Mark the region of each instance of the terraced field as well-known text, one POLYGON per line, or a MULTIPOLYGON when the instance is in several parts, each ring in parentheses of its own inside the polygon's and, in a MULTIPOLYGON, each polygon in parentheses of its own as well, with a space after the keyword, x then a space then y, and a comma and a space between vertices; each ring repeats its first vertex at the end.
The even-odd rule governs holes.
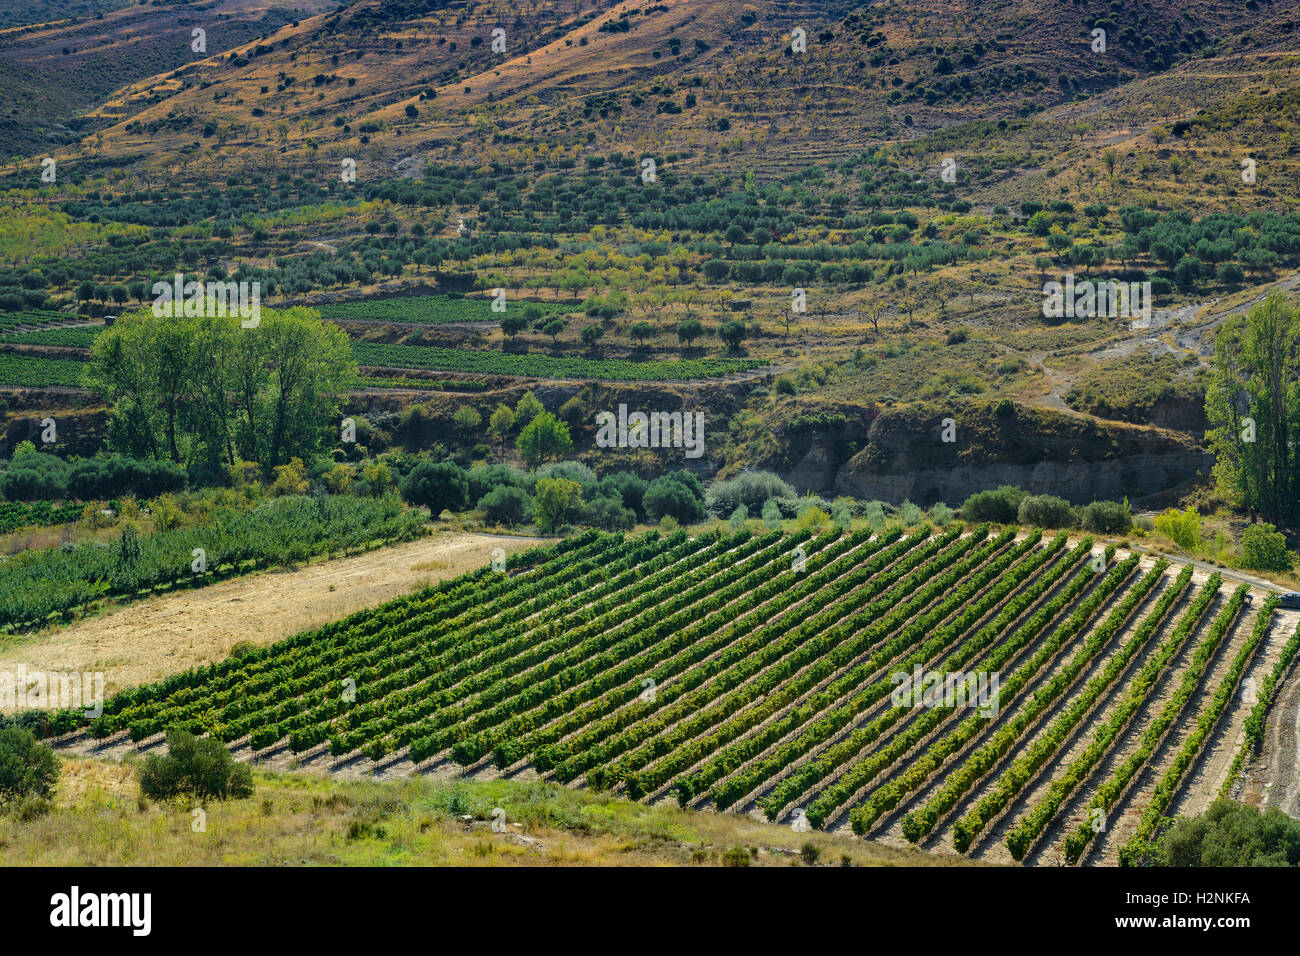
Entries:
MULTIPOLYGON (((637 361, 399 345, 354 341, 352 347, 354 358, 361 366, 406 370, 443 371, 493 375, 621 381, 671 381, 724 376, 759 369, 769 364, 764 360, 718 357, 637 361)), ((52 359, 37 355, 0 352, 0 385, 25 386, 80 386, 83 363, 74 359, 52 359)), ((77 327, 0 334, 0 343, 6 344, 89 349, 103 327, 77 327)), ((368 377, 363 384, 367 387, 412 387, 411 380, 398 384, 368 377)), ((424 388, 437 387, 425 382, 413 386, 424 388)))
POLYGON ((460 372, 546 378, 596 379, 620 381, 667 381, 720 376, 753 370, 768 365, 765 360, 730 358, 711 358, 634 361, 619 359, 596 359, 538 354, 524 354, 360 342, 352 342, 354 359, 363 366, 460 372))
MULTIPOLYGON (((318 307, 324 318, 343 321, 380 323, 389 322, 437 324, 474 322, 487 323, 499 322, 503 315, 492 311, 492 300, 488 298, 454 298, 446 296, 425 295, 324 304, 318 307)), ((549 302, 523 303, 516 302, 512 306, 520 309, 531 303, 544 313, 577 312, 582 304, 549 302)))
POLYGON ((937 529, 781 534, 615 536, 589 532, 240 657, 121 693, 90 726, 74 712, 59 715, 65 747, 152 748, 170 726, 215 735, 245 759, 335 773, 535 776, 705 809, 730 811, 1004 861, 1135 862, 1173 800, 1223 786, 1230 763, 1206 755, 1237 748, 1242 683, 1285 668, 1297 645, 1279 640, 1273 601, 1209 576, 1065 536, 957 526, 937 529), (935 699, 935 678, 921 680, 914 700, 905 679, 917 671, 997 677, 979 701, 935 699))
POLYGON ((35 387, 80 387, 85 363, 75 360, 52 359, 39 356, 10 353, 0 353, 0 386, 35 387))

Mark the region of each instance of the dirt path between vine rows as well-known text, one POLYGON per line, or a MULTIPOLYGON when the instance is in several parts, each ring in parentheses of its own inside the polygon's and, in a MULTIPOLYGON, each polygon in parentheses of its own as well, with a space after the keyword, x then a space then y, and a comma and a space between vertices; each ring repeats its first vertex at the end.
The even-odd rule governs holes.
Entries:
POLYGON ((225 581, 201 588, 158 595, 6 646, 0 652, 0 671, 14 671, 23 664, 28 671, 104 673, 105 695, 194 666, 225 658, 236 643, 247 640, 262 646, 408 593, 419 587, 466 573, 490 562, 495 548, 511 553, 545 542, 534 538, 444 532, 359 555, 320 562, 292 570, 268 571, 225 581))

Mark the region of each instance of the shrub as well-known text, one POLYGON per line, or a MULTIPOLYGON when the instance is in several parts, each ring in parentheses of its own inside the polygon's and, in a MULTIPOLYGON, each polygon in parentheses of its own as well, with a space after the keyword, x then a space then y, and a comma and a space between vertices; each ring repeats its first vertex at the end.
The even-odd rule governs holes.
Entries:
POLYGON ((581 512, 583 501, 581 494, 581 486, 576 482, 566 478, 540 478, 537 483, 533 503, 534 519, 540 530, 546 533, 550 533, 563 524, 576 518, 581 512))
POLYGON ((511 485, 501 485, 488 492, 479 500, 478 507, 483 510, 488 520, 501 525, 515 525, 524 522, 530 516, 531 502, 529 495, 522 488, 511 485))
POLYGON ((769 499, 763 504, 761 515, 766 530, 776 530, 781 527, 782 515, 779 507, 774 499, 769 499))
POLYGON ((1285 537, 1273 525, 1264 523, 1249 525, 1243 533, 1240 554, 1240 563, 1243 568, 1268 571, 1288 571, 1294 566, 1295 560, 1293 555, 1287 550, 1285 537))
POLYGON ((1021 503, 1027 494, 1014 486, 1002 486, 997 489, 975 493, 968 498, 961 508, 963 518, 972 523, 992 522, 1006 524, 1017 522, 1021 503))
POLYGON ((1300 866, 1300 822, 1290 818, 1275 806, 1262 811, 1226 798, 1219 798, 1201 815, 1179 819, 1163 840, 1163 864, 1170 866, 1188 867, 1257 866, 1300 866))
MULTIPOLYGON (((130 495, 142 498, 150 498, 182 489, 186 482, 186 473, 176 463, 163 461, 139 461, 129 458, 84 459, 72 465, 68 474, 68 491, 81 500, 110 499, 130 495)), ((193 469, 200 478, 205 477, 205 465, 197 462, 193 469)), ((212 479, 206 483, 217 483, 212 479)))
POLYGON ((68 485, 69 467, 66 462, 54 455, 37 452, 29 452, 20 456, 16 454, 0 483, 0 488, 5 498, 14 501, 61 499, 66 495, 68 485))
POLYGON ((588 503, 584 510, 584 519, 587 524, 611 531, 630 529, 635 523, 637 517, 632 510, 625 507, 621 497, 597 497, 588 503))
POLYGON ((1125 534, 1132 528, 1133 519, 1127 500, 1122 503, 1107 501, 1095 501, 1083 507, 1080 511, 1080 525, 1087 531, 1110 534, 1125 534))
POLYGON ((704 496, 704 504, 709 516, 720 517, 733 513, 737 506, 743 505, 750 510, 760 509, 766 501, 772 498, 791 498, 795 496, 794 489, 777 475, 769 471, 757 470, 746 470, 736 477, 713 482, 704 496))
POLYGON ((1170 538, 1174 543, 1187 550, 1193 550, 1199 541, 1200 533, 1200 515, 1193 506, 1181 512, 1175 509, 1169 509, 1157 516, 1154 522, 1154 529, 1170 538))
POLYGON ((852 519, 849 502, 842 498, 839 498, 832 504, 831 515, 832 522, 836 528, 842 531, 847 531, 851 530, 852 524, 852 519))
POLYGON ((506 464, 491 464, 489 465, 480 465, 469 470, 467 474, 469 500, 475 502, 478 507, 482 507, 482 498, 493 490, 501 486, 509 486, 529 491, 531 484, 528 474, 506 464))
POLYGON ((736 507, 729 519, 729 526, 732 531, 736 532, 742 529, 748 519, 748 511, 745 505, 741 504, 736 507))
POLYGON ((534 475, 536 479, 547 478, 565 478, 579 484, 583 491, 584 495, 591 493, 599 482, 595 474, 587 465, 577 461, 565 461, 545 464, 535 470, 534 475))
POLYGON ((678 477, 679 472, 654 479, 647 488, 643 499, 646 515, 652 522, 668 514, 681 522, 697 521, 705 515, 701 499, 692 488, 678 477))
POLYGON ((830 516, 821 508, 814 505, 801 510, 798 519, 799 527, 806 530, 816 533, 826 530, 830 524, 830 516))
POLYGON ((884 527, 885 521, 884 504, 876 499, 867 503, 865 510, 865 518, 869 528, 874 531, 879 531, 884 527))
POLYGON ((399 487, 403 498, 410 503, 427 507, 436 518, 444 509, 459 510, 466 506, 469 488, 468 480, 465 471, 453 462, 426 462, 418 463, 403 479, 399 487))
POLYGON ((931 518, 935 525, 942 527, 948 525, 953 519, 953 510, 943 502, 937 502, 931 509, 931 518))
POLYGON ((914 526, 920 523, 922 516, 920 508, 909 500, 905 500, 900 507, 900 517, 904 524, 909 527, 914 526))
POLYGON ((741 846, 734 846, 727 850, 723 855, 723 862, 725 866, 732 867, 748 867, 751 863, 751 855, 745 847, 741 846))
POLYGON ((175 728, 167 731, 167 756, 151 755, 146 757, 140 772, 141 791, 147 797, 154 799, 168 799, 182 795, 199 799, 233 799, 251 796, 254 790, 250 768, 234 759, 219 740, 212 738, 198 738, 182 730, 175 728))
POLYGON ((1019 523, 1045 528, 1062 528, 1073 527, 1075 523, 1074 510, 1068 502, 1061 498, 1050 495, 1040 495, 1023 497, 1016 516, 1019 523))
POLYGON ((605 476, 600 485, 602 493, 616 490, 621 495, 624 507, 630 509, 639 517, 644 517, 644 495, 650 483, 632 472, 621 471, 605 476))
POLYGON ((50 747, 40 743, 30 730, 19 726, 6 726, 0 729, 0 804, 36 797, 43 798, 51 793, 59 775, 59 763, 50 747))

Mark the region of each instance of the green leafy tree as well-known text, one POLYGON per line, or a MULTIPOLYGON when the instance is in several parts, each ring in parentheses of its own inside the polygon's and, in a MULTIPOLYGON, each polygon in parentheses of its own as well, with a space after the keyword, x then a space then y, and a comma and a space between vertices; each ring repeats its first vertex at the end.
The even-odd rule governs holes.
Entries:
POLYGON ((638 341, 640 345, 644 346, 645 342, 655 334, 655 328, 649 321, 638 321, 631 326, 629 330, 629 335, 634 339, 638 341))
POLYGON ((567 425, 555 417, 552 413, 543 411, 532 419, 521 431, 516 441, 516 445, 525 462, 532 466, 549 459, 561 457, 573 450, 573 442, 567 425))
POLYGON ((1288 550, 1285 536, 1271 524, 1252 524, 1243 531, 1241 546, 1241 566, 1248 569, 1283 572, 1288 571, 1294 566, 1295 558, 1288 550))
POLYGON ((530 324, 529 320, 523 315, 517 312, 513 312, 505 315, 501 318, 500 323, 501 328, 504 334, 512 340, 521 332, 528 328, 530 324))
POLYGON ((31 797, 49 797, 59 777, 59 763, 51 748, 39 742, 30 730, 17 726, 0 727, 0 804, 31 797))
POLYGON ((470 405, 463 405, 458 408, 453 416, 454 423, 458 430, 468 436, 473 434, 481 426, 482 420, 480 413, 470 405))
POLYGON ((532 391, 528 391, 519 399, 514 410, 515 420, 515 426, 520 427, 528 424, 537 415, 544 411, 544 408, 532 391))
POLYGON ((145 758, 139 775, 141 790, 144 796, 156 799, 168 799, 181 796, 203 799, 235 799, 252 796, 254 789, 250 767, 234 759, 220 740, 214 737, 198 738, 187 732, 174 728, 167 731, 167 756, 151 755, 145 758))
POLYGON ((497 440, 499 450, 503 450, 505 441, 514 427, 516 419, 515 413, 505 404, 498 404, 497 408, 493 411, 489 419, 488 432, 497 440))
POLYGON ((1244 317, 1231 315, 1216 334, 1213 370, 1206 396, 1207 443, 1216 456, 1214 472, 1220 492, 1229 500, 1263 516, 1267 522, 1285 526, 1300 517, 1300 469, 1294 444, 1300 437, 1300 309, 1290 309, 1281 291, 1274 289, 1244 317))
POLYGON ((678 323, 676 333, 680 341, 686 348, 690 348, 693 342, 704 334, 704 328, 702 323, 696 319, 689 319, 678 323))
POLYGON ((738 320, 731 320, 722 324, 718 327, 717 334, 730 351, 736 351, 747 334, 745 324, 738 320))
POLYGON ((579 482, 564 478, 540 478, 537 483, 533 500, 533 510, 535 523, 543 533, 551 533, 563 524, 577 517, 581 512, 583 504, 579 482))
POLYGON ((466 507, 468 495, 468 480, 464 470, 452 462, 421 462, 408 472, 401 482, 400 489, 403 498, 410 503, 427 507, 435 517, 445 509, 455 511, 466 507))
POLYGON ((531 512, 531 502, 529 496, 523 489, 510 485, 500 485, 490 490, 479 500, 478 507, 483 510, 488 520, 502 525, 511 526, 519 524, 528 518, 531 512))

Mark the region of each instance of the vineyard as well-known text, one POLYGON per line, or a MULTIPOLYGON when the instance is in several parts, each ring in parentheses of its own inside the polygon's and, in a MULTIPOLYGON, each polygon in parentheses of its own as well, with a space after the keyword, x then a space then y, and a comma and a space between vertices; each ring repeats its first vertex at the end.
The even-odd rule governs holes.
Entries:
POLYGON ((621 381, 667 381, 720 376, 747 371, 767 365, 763 360, 714 358, 657 360, 640 362, 617 359, 592 359, 534 354, 521 354, 359 342, 352 344, 355 360, 362 366, 448 371, 544 378, 599 379, 621 381))
MULTIPOLYGON (((1296 640, 1284 643, 1272 597, 1253 603, 1246 587, 1082 539, 957 526, 884 531, 621 536, 587 532, 234 659, 120 693, 88 727, 89 740, 152 743, 168 727, 219 737, 243 758, 288 759, 316 769, 518 776, 533 775, 655 802, 663 800, 1005 861, 1093 863, 1139 859, 1166 810, 1211 749, 1235 751, 1237 738, 1214 741, 1239 716, 1242 678, 1267 673, 1269 694, 1296 652, 1296 640), (991 700, 954 700, 926 678, 900 697, 903 676, 926 673, 995 675, 991 700)), ((62 733, 87 722, 79 713, 63 712, 54 725, 62 733)), ((1258 740, 1258 704, 1241 737, 1258 740)), ((1232 783, 1226 759, 1213 785, 1232 783)))
POLYGON ((415 537, 422 532, 429 516, 426 510, 405 508, 394 495, 384 498, 284 496, 244 512, 222 509, 209 523, 141 536, 125 530, 118 542, 88 542, 59 548, 26 550, 0 559, 0 632, 40 625, 106 597, 130 598, 144 592, 181 585, 196 586, 256 568, 292 565, 317 555, 366 550, 372 546, 415 537))
POLYGON ((0 533, 7 533, 26 527, 53 525, 76 521, 82 517, 85 505, 74 503, 57 504, 47 501, 23 502, 13 502, 5 501, 0 503, 0 533))
MULTIPOLYGON (((366 367, 542 378, 597 379, 613 381, 671 381, 723 376, 764 367, 767 361, 717 357, 639 361, 509 353, 388 344, 354 341, 351 348, 358 364, 366 367)), ((0 354, 0 385, 31 387, 61 386, 81 387, 84 363, 73 359, 53 359, 9 352, 0 354)), ((49 329, 0 335, 0 343, 89 349, 102 327, 78 327, 65 329, 49 329)), ((396 380, 371 377, 363 380, 362 386, 466 391, 481 390, 487 386, 473 379, 451 385, 411 378, 396 380)))
POLYGON ((0 336, 0 342, 11 344, 35 345, 80 348, 90 348, 98 334, 104 329, 100 326, 71 326, 73 327, 44 329, 22 332, 13 332, 0 336))
POLYGON ((8 353, 0 353, 0 386, 33 387, 81 387, 85 363, 75 360, 50 359, 37 356, 8 353))
POLYGON ((10 330, 21 326, 44 325, 72 322, 85 321, 82 317, 69 313, 52 310, 38 309, 15 312, 0 312, 0 331, 10 330))
POLYGON ((360 377, 357 381, 357 387, 364 388, 405 389, 431 391, 466 392, 481 392, 489 390, 490 386, 488 382, 478 379, 415 378, 404 376, 389 376, 387 377, 360 377))
MULTIPOLYGON (((486 298, 454 298, 446 296, 408 296, 396 298, 325 304, 318 306, 323 318, 353 321, 421 323, 436 324, 474 322, 499 322, 502 315, 491 310, 492 299, 486 298)), ((521 308, 526 304, 536 306, 543 314, 576 311, 582 307, 577 303, 560 303, 550 302, 522 303, 510 303, 510 308, 521 308)))

